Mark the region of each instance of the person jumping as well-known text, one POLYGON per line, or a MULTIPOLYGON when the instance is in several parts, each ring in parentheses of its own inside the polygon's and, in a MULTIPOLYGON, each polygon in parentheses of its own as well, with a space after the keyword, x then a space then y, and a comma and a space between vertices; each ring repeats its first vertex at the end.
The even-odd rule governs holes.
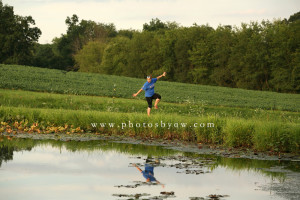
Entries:
POLYGON ((152 76, 151 75, 147 76, 147 81, 143 86, 137 93, 133 94, 133 97, 136 97, 140 92, 144 90, 145 92, 145 96, 148 103, 148 107, 147 112, 148 116, 150 116, 150 114, 152 106, 152 100, 155 99, 156 99, 155 101, 154 108, 157 109, 159 108, 157 106, 161 99, 161 96, 157 93, 154 92, 154 82, 155 84, 157 80, 166 75, 166 72, 164 72, 164 73, 156 78, 152 78, 152 76))

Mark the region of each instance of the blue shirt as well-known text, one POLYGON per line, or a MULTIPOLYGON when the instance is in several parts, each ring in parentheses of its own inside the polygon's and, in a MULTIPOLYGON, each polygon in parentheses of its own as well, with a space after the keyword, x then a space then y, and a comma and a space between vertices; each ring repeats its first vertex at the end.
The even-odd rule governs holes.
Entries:
POLYGON ((148 81, 144 84, 142 88, 145 92, 145 97, 152 97, 154 94, 154 83, 156 83, 157 79, 158 78, 152 78, 150 84, 148 81))
POLYGON ((154 173, 153 171, 154 167, 148 164, 145 164, 145 170, 143 171, 142 172, 143 175, 146 180, 149 179, 149 181, 156 181, 155 176, 154 178, 154 173))

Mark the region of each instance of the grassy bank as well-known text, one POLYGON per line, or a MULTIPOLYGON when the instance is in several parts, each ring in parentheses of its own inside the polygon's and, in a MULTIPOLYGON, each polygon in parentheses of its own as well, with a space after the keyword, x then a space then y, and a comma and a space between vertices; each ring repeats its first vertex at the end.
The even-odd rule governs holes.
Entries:
MULTIPOLYGON (((140 79, 107 75, 92 74, 88 73, 68 72, 59 70, 13 65, 4 65, 0 64, 0 88, 13 89, 18 89, 34 91, 40 91, 54 93, 85 95, 101 96, 127 98, 130 99, 133 93, 139 90, 145 81, 145 79, 140 79)), ((263 109, 299 111, 300 94, 285 94, 270 92, 265 92, 230 88, 209 86, 159 81, 156 85, 156 92, 162 94, 163 102, 184 103, 206 105, 263 109)), ((138 98, 144 99, 143 93, 138 98)))
POLYGON ((184 141, 199 142, 222 145, 233 147, 243 147, 256 149, 262 151, 289 152, 299 152, 300 136, 300 128, 298 124, 294 123, 284 123, 269 121, 249 120, 233 118, 217 118, 213 116, 199 117, 184 117, 177 115, 159 114, 153 115, 150 119, 147 115, 138 113, 117 113, 93 111, 54 109, 28 108, 5 107, 1 105, 0 110, 0 120, 8 123, 1 123, 0 132, 12 132, 17 131, 48 133, 84 133, 91 132, 101 134, 112 134, 144 138, 171 139, 176 139, 184 141), (90 123, 98 123, 97 127, 93 127, 90 123), (99 123, 106 124, 102 127, 99 123), (108 124, 114 123, 113 127, 108 124), (187 123, 183 127, 182 123, 187 123), (212 127, 211 123, 215 124, 212 127))

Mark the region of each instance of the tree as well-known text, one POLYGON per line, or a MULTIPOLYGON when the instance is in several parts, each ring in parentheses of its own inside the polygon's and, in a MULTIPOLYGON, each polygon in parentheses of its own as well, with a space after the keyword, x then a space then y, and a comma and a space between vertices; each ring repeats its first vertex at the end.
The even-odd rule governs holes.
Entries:
POLYGON ((91 41, 83 47, 75 56, 76 65, 78 66, 80 72, 87 72, 102 73, 104 72, 101 68, 102 59, 105 46, 106 45, 102 42, 98 41, 91 41))
POLYGON ((159 48, 159 42, 156 36, 155 32, 151 32, 146 31, 139 33, 135 33, 133 37, 130 41, 128 56, 128 70, 125 70, 128 72, 127 76, 131 76, 135 77, 144 78, 147 74, 152 73, 157 69, 161 67, 162 62, 160 53, 159 48))
POLYGON ((53 50, 53 45, 49 44, 36 44, 35 46, 34 55, 31 62, 33 66, 47 68, 59 69, 63 69, 63 63, 61 63, 62 58, 61 60, 57 54, 56 56, 53 50))
MULTIPOLYGON (((194 36, 196 33, 195 39, 191 40, 190 42, 192 45, 194 40, 195 44, 191 46, 191 48, 188 52, 189 57, 188 57, 191 63, 191 68, 189 72, 191 76, 191 80, 189 80, 193 83, 204 84, 210 84, 210 78, 209 78, 213 70, 214 66, 212 57, 214 49, 213 42, 214 41, 210 40, 209 35, 213 34, 214 30, 211 27, 207 26, 195 26, 190 29, 195 31, 191 32, 194 36)), ((190 38, 194 38, 192 37, 190 36, 190 38)))
POLYGON ((88 43, 92 41, 100 41, 105 43, 108 39, 116 36, 117 32, 114 24, 109 24, 97 23, 93 21, 89 20, 82 20, 79 22, 78 16, 74 14, 72 17, 68 17, 65 21, 67 28, 67 33, 62 35, 60 38, 55 38, 53 41, 55 48, 55 50, 62 59, 65 66, 65 69, 70 70, 78 70, 78 65, 75 65, 74 55, 75 55, 88 43))
POLYGON ((270 66, 268 58, 269 54, 268 46, 270 42, 267 42, 264 34, 264 30, 268 23, 264 23, 260 24, 256 22, 252 22, 249 24, 242 24, 241 28, 236 30, 236 41, 231 54, 228 65, 233 77, 236 87, 248 89, 254 89, 261 90, 269 88, 268 82, 270 71, 270 66))
POLYGON ((292 90, 288 91, 291 92, 293 92, 300 93, 300 30, 300 12, 297 13, 298 18, 291 24, 289 24, 290 32, 291 32, 289 42, 289 46, 291 50, 291 66, 292 70, 291 73, 291 80, 292 90))
POLYGON ((124 30, 119 30, 117 35, 122 37, 126 37, 130 39, 132 39, 134 34, 138 32, 136 30, 128 29, 130 30, 122 29, 124 30))
POLYGON ((157 18, 153 19, 152 19, 149 24, 145 23, 144 25, 143 23, 143 31, 157 31, 161 29, 166 29, 168 28, 167 24, 163 23, 162 21, 157 18))
POLYGON ((293 69, 291 74, 291 78, 293 90, 290 90, 297 93, 300 93, 300 50, 298 49, 297 48, 297 52, 293 53, 292 56, 292 61, 293 69))
POLYGON ((30 26, 35 25, 35 22, 31 16, 22 17, 14 14, 13 7, 7 5, 3 5, 2 0, 0 0, 0 63, 15 64, 30 64, 33 54, 32 54, 34 46, 41 34, 40 28, 30 26))
POLYGON ((211 58, 213 62, 213 66, 214 68, 211 73, 210 77, 211 81, 214 85, 215 82, 219 86, 234 87, 234 82, 232 74, 228 66, 230 55, 231 57, 232 47, 234 46, 235 42, 235 34, 231 26, 219 26, 215 31, 208 35, 208 40, 211 41, 213 48, 211 58))
POLYGON ((270 56, 271 70, 271 77, 270 84, 276 91, 281 92, 286 92, 299 91, 299 75, 299 71, 300 59, 298 58, 299 54, 300 40, 300 31, 299 33, 300 26, 300 22, 299 20, 292 23, 286 23, 281 21, 277 21, 272 24, 268 33, 268 37, 270 38, 271 52, 270 56))
POLYGON ((288 22, 291 22, 289 23, 294 22, 295 22, 300 20, 300 12, 298 12, 294 14, 289 17, 288 22))
POLYGON ((119 36, 115 38, 114 38, 107 44, 105 49, 104 51, 102 63, 102 68, 106 74, 110 74, 126 76, 131 75, 131 72, 129 72, 130 68, 128 64, 128 56, 130 41, 127 37, 119 36))

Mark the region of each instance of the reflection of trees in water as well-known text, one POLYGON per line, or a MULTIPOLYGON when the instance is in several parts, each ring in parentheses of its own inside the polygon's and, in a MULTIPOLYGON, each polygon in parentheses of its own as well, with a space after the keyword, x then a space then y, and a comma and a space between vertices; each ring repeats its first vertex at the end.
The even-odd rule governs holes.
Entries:
POLYGON ((31 151, 32 148, 21 148, 8 146, 1 144, 0 147, 0 167, 2 166, 2 162, 4 161, 6 162, 10 160, 13 160, 13 153, 15 152, 24 150, 31 151))
POLYGON ((153 145, 148 145, 112 142, 112 141, 103 140, 81 141, 69 140, 71 141, 47 140, 39 140, 19 138, 8 138, 0 135, 0 168, 3 161, 8 161, 13 159, 13 151, 31 151, 36 146, 51 146, 52 148, 65 149, 70 152, 91 152, 99 150, 105 152, 115 151, 115 152, 127 154, 134 156, 138 155, 141 158, 146 156, 146 162, 155 162, 155 158, 164 158, 164 160, 174 160, 185 164, 189 162, 203 165, 207 167, 212 171, 219 167, 225 167, 234 171, 240 171, 242 170, 253 171, 276 178, 283 180, 285 176, 284 173, 263 170, 276 166, 281 167, 285 167, 291 170, 295 171, 300 169, 298 162, 289 162, 266 160, 261 160, 238 158, 229 158, 212 155, 206 155, 194 153, 182 152, 153 145))
POLYGON ((0 148, 0 168, 2 165, 2 161, 6 161, 5 162, 9 160, 13 160, 13 154, 14 148, 6 146, 1 145, 0 148))
POLYGON ((5 138, 7 137, 1 137, 0 135, 0 168, 2 165, 2 161, 6 162, 10 160, 13 160, 13 153, 16 152, 25 150, 30 151, 31 151, 34 146, 30 143, 26 142, 26 140, 22 139, 13 139, 9 137, 8 137, 9 139, 5 138))

